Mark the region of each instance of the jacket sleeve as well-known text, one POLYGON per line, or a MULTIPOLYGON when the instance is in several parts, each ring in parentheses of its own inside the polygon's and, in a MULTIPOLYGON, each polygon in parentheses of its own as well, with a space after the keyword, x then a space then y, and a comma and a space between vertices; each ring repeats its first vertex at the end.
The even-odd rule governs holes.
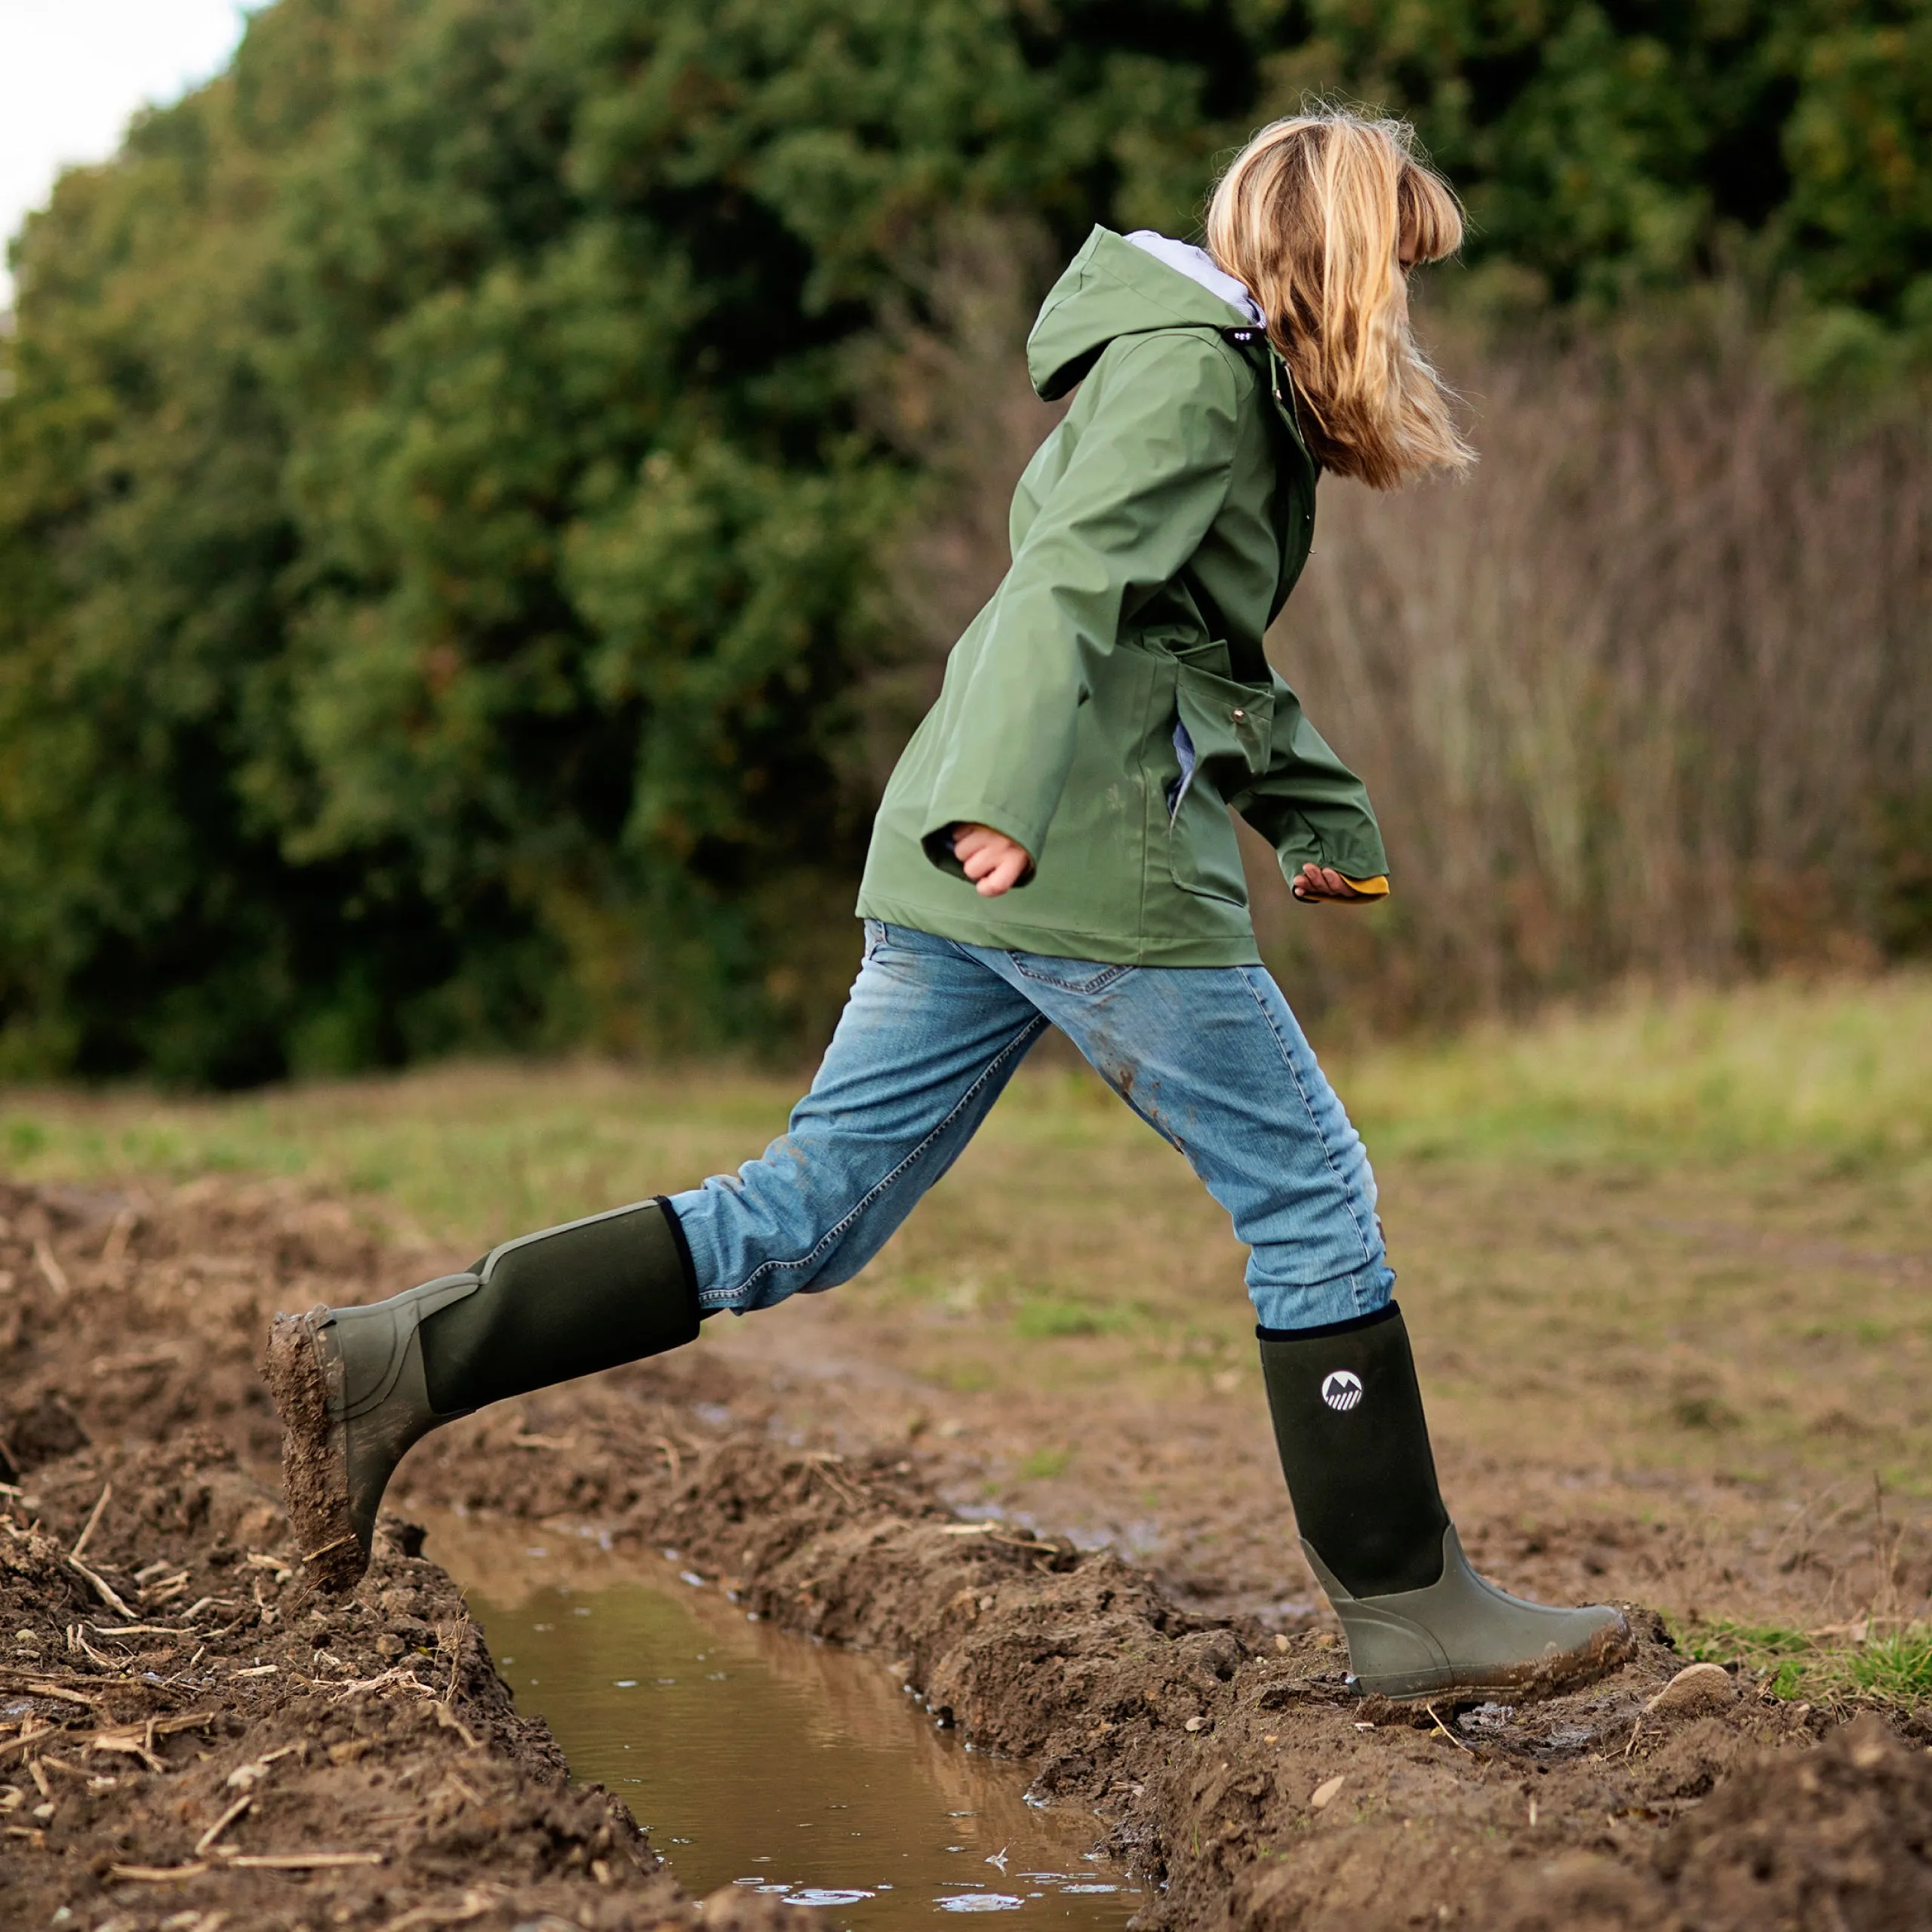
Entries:
POLYGON ((1092 401, 1069 463, 1035 516, 993 600, 987 631, 955 705, 921 834, 928 856, 946 870, 956 869, 946 833, 961 822, 990 825, 1038 857, 1072 764, 1078 713, 1096 671, 1141 604, 1182 570, 1220 512, 1228 487, 1242 392, 1221 344, 1198 334, 1174 330, 1120 339, 1109 346, 1087 380, 1092 401))
POLYGON ((1242 817, 1275 847, 1284 875, 1291 880, 1309 860, 1332 868, 1353 882, 1385 879, 1390 869, 1379 826, 1364 783, 1340 761, 1305 716, 1293 690, 1275 673, 1272 749, 1269 766, 1259 778, 1229 801, 1242 817))

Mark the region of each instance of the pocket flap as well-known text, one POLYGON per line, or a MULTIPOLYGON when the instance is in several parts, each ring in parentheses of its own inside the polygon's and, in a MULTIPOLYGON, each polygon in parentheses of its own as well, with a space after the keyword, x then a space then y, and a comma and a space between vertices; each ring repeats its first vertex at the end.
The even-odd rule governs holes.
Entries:
POLYGON ((1177 666, 1176 706, 1201 765, 1220 767, 1224 773, 1236 761, 1257 776, 1266 771, 1271 758, 1274 694, 1272 685, 1254 685, 1226 678, 1183 663, 1177 666))

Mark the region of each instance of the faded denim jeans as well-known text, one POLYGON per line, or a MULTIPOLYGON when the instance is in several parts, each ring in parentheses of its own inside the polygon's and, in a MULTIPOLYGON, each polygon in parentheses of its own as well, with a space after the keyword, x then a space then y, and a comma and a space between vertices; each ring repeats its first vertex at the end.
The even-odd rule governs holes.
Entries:
POLYGON ((746 1312, 847 1281, 866 1265, 962 1151, 1034 1042, 1057 1026, 1134 1111, 1186 1155, 1251 1251, 1245 1276, 1260 1326, 1287 1331, 1358 1318, 1383 1307, 1393 1286, 1375 1208, 1376 1189, 1364 1149, 1277 986, 1260 967, 1174 968, 1108 964, 998 950, 867 921, 863 964, 817 1075, 782 1137, 739 1171, 670 1198, 690 1246, 704 1312, 746 1312))

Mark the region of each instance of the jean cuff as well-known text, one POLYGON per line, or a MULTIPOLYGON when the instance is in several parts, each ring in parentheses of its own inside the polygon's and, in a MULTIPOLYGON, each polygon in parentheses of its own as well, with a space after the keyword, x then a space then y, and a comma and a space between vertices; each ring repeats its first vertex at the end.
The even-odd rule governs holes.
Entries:
POLYGON ((1251 1284, 1250 1294, 1259 1327, 1278 1331, 1296 1331, 1354 1320, 1379 1312, 1390 1303, 1396 1277, 1384 1261, 1318 1284, 1251 1284))

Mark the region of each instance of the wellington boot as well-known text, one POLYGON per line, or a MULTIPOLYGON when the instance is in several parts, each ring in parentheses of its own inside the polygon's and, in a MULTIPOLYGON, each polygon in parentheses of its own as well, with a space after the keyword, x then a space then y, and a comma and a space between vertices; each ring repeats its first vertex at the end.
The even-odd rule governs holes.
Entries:
POLYGON ((1494 1587, 1471 1568, 1441 1500, 1406 1329, 1393 1303, 1373 1316, 1304 1331, 1259 1331, 1263 1370, 1281 1459, 1294 1504, 1304 1550, 1345 1629, 1355 1687, 1362 1693, 1407 1700, 1478 1692, 1522 1702, 1574 1689, 1606 1675, 1630 1655, 1632 1639, 1623 1614, 1608 1604, 1560 1609, 1523 1601, 1494 1587))
POLYGON ((668 1204, 659 1198, 503 1243, 469 1270, 428 1281, 377 1304, 277 1316, 269 1343, 266 1374, 285 1429, 283 1464, 288 1507, 308 1573, 325 1589, 348 1589, 367 1570, 377 1509, 391 1475, 410 1447, 429 1431, 491 1402, 675 1347, 694 1338, 700 1323, 695 1282, 681 1229, 668 1204))
POLYGON ((1478 1692, 1521 1703, 1555 1695, 1594 1681, 1626 1660, 1632 1647, 1626 1620, 1613 1606, 1557 1608, 1519 1599, 1490 1584, 1469 1565, 1453 1524, 1443 1531, 1438 1580, 1421 1589, 1360 1598, 1350 1595, 1305 1537, 1302 1546, 1344 1628, 1355 1688, 1400 1701, 1478 1692))

